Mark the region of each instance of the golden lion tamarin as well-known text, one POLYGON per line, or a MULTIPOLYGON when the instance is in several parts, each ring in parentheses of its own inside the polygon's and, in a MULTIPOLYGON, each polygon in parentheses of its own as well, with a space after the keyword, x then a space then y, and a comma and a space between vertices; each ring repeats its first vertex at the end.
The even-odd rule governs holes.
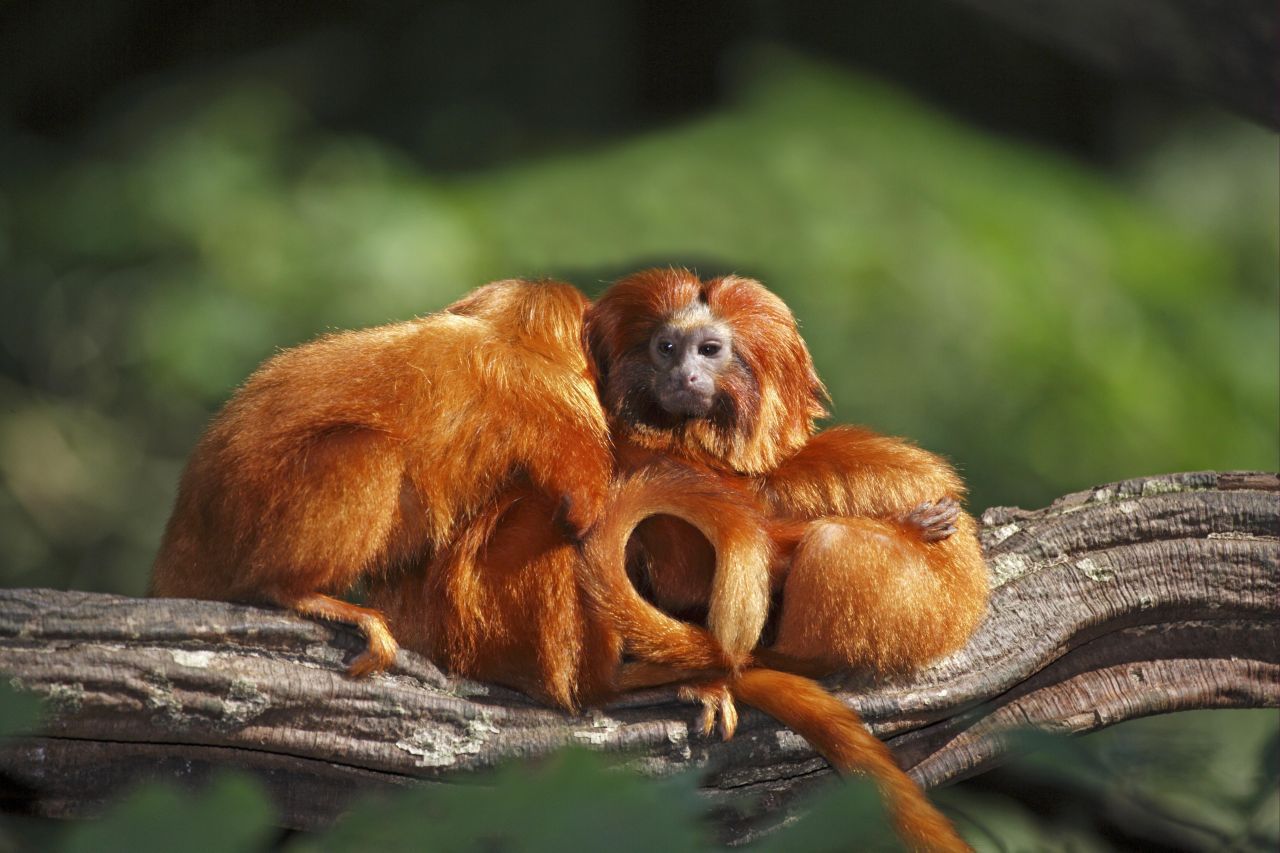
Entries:
POLYGON ((379 612, 332 598, 359 580, 404 567, 419 567, 458 535, 470 520, 492 511, 493 501, 519 477, 553 500, 564 523, 580 535, 596 521, 613 472, 610 443, 582 344, 582 319, 588 301, 570 285, 511 280, 486 285, 441 312, 404 323, 326 336, 273 357, 247 380, 209 427, 188 462, 154 568, 151 595, 264 602, 358 626, 368 639, 368 649, 350 665, 353 676, 388 666, 397 648, 379 612))
POLYGON ((188 464, 155 567, 152 594, 266 602, 359 626, 370 645, 349 668, 353 676, 388 666, 396 652, 394 635, 453 671, 512 685, 567 709, 597 703, 632 687, 681 681, 731 728, 734 696, 795 726, 841 769, 867 769, 884 786, 905 837, 938 848, 960 842, 854 714, 807 679, 756 664, 807 670, 864 664, 883 669, 912 666, 963 641, 986 600, 965 554, 973 523, 956 511, 961 484, 941 461, 899 441, 838 429, 810 439, 824 394, 788 310, 756 283, 735 277, 703 283, 683 271, 654 271, 621 282, 583 319, 587 301, 568 285, 500 281, 422 320, 324 338, 274 357, 248 380, 210 427, 188 464), (631 561, 659 605, 707 620, 708 628, 674 618, 639 595, 626 571, 627 540, 640 523, 631 561), (770 588, 783 594, 775 644, 755 650, 769 611, 770 588), (370 584, 372 610, 332 598, 361 578, 370 584), (870 587, 889 582, 907 595, 895 604, 870 587), (955 613, 940 617, 939 593, 949 596, 955 613), (902 628, 934 633, 924 638, 895 635, 902 628))
MULTIPOLYGON (((151 595, 268 602, 308 615, 354 624, 368 637, 368 648, 349 667, 353 675, 386 668, 398 648, 381 612, 334 598, 362 579, 372 585, 374 602, 393 609, 412 646, 458 672, 519 685, 564 707, 577 707, 577 695, 603 696, 614 675, 578 682, 594 664, 562 663, 584 652, 613 660, 607 629, 587 627, 574 599, 579 584, 577 543, 599 517, 614 472, 611 446, 585 349, 583 319, 588 300, 568 284, 513 280, 487 285, 435 315, 400 324, 332 335, 280 353, 254 373, 215 419, 191 456, 153 569, 151 595), (540 601, 550 608, 541 622, 524 608, 540 601), (411 579, 390 597, 388 579, 403 575, 411 579), (534 667, 519 664, 534 652, 542 656, 534 667)), ((738 512, 715 524, 706 517, 723 506, 718 486, 698 492, 695 473, 667 473, 665 482, 680 499, 659 504, 699 524, 726 554, 720 589, 708 593, 715 644, 743 659, 756 644, 767 599, 767 554, 761 519, 738 512)))
MULTIPOLYGON (((717 478, 726 489, 752 498, 768 520, 776 549, 771 584, 782 596, 770 658, 792 661, 808 672, 854 667, 890 673, 917 667, 963 645, 985 611, 989 583, 972 519, 958 509, 964 484, 945 461, 902 440, 854 427, 835 427, 815 435, 814 421, 824 414, 825 393, 789 308, 757 282, 733 275, 704 282, 683 269, 645 271, 617 282, 587 313, 588 340, 620 467, 623 472, 670 459, 717 478)), ((643 574, 657 604, 684 613, 704 608, 716 579, 705 538, 676 518, 656 518, 639 526, 633 568, 643 574)))
MULTIPOLYGON (((898 673, 922 665, 962 646, 985 613, 989 583, 972 519, 958 509, 964 485, 945 461, 908 443, 853 427, 837 427, 815 435, 815 420, 825 414, 826 393, 786 304, 753 280, 732 276, 703 281, 684 269, 639 272, 613 285, 587 313, 588 340, 622 473, 671 460, 718 479, 725 490, 749 500, 766 517, 775 547, 770 586, 782 602, 773 617, 775 639, 745 666, 687 690, 708 705, 703 724, 710 727, 716 714, 731 734, 736 697, 776 717, 808 738, 838 769, 868 771, 883 789, 903 838, 922 849, 968 849, 853 712, 806 678, 778 670, 817 675, 848 667, 898 673)), ((696 618, 704 611, 720 578, 707 541, 685 521, 670 516, 642 519, 638 512, 605 524, 638 524, 630 564, 658 606, 696 618)), ((644 605, 617 567, 625 534, 614 531, 610 553, 591 561, 604 602, 630 597, 633 614, 623 643, 645 644, 661 633, 660 616, 641 617, 644 605)), ((745 599, 741 625, 761 622, 756 598, 745 599)), ((675 667, 666 672, 673 681, 687 678, 675 667)), ((664 673, 651 667, 650 677, 657 682, 664 673)))

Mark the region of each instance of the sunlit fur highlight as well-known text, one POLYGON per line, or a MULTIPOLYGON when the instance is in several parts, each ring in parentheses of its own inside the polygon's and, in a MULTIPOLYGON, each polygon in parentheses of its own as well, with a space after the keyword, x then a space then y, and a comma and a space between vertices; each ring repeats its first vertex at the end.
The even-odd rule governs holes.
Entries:
POLYGON ((357 625, 370 638, 369 650, 352 664, 354 674, 387 666, 397 646, 377 613, 333 599, 359 579, 404 566, 419 566, 494 500, 518 473, 563 503, 566 523, 583 531, 596 522, 612 473, 611 445, 583 346, 582 322, 588 301, 570 285, 511 280, 484 286, 440 313, 394 325, 329 335, 274 356, 247 380, 212 423, 189 460, 153 571, 151 594, 159 596, 259 601, 357 625))

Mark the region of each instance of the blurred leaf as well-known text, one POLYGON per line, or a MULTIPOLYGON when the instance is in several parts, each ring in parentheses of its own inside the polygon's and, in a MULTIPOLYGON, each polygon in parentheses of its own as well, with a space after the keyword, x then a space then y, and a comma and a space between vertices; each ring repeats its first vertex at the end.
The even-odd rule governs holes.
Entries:
POLYGON ((296 841, 289 849, 299 851, 429 850, 446 851, 506 850, 533 853, 603 848, 620 851, 693 851, 705 848, 707 833, 703 820, 704 802, 696 793, 696 780, 690 776, 655 780, 611 768, 601 754, 567 749, 539 764, 511 764, 474 783, 426 785, 357 806, 329 832, 296 841))
POLYGON ((242 853, 255 850, 266 850, 276 833, 270 799, 260 785, 249 776, 225 774, 212 779, 200 792, 189 793, 159 784, 147 785, 135 791, 97 820, 76 824, 67 832, 61 853, 100 853, 111 849, 133 853, 165 853, 177 849, 193 853, 242 853))
POLYGON ((1034 845, 1019 848, 1031 832, 1055 834, 1070 826, 1084 839, 1097 838, 1073 849, 1103 849, 1098 838, 1112 838, 1104 847, 1154 844, 1183 849, 1274 849, 1280 838, 1276 811, 1280 809, 1280 791, 1268 770, 1280 718, 1271 710, 1217 710, 1186 712, 1131 721, 1082 737, 1069 738, 1035 731, 1021 732, 1010 737, 1010 761, 980 782, 986 793, 958 788, 938 791, 934 798, 962 816, 961 824, 975 829, 966 835, 981 849, 984 835, 999 849, 1041 849, 1034 845))
POLYGON ((1084 814, 1078 822, 1048 821, 1014 798, 973 790, 961 786, 930 793, 934 801, 942 804, 961 832, 977 853, 1088 853, 1098 853, 1118 849, 1100 834, 1084 814))
POLYGON ((66 830, 65 822, 52 819, 25 817, 14 815, 0 815, 0 853, 28 853, 32 851, 57 850, 66 830))
POLYGON ((887 851, 903 850, 903 846, 894 833, 882 800, 874 784, 865 779, 846 779, 801 805, 802 814, 795 822, 768 836, 753 848, 774 853, 789 851, 887 851))

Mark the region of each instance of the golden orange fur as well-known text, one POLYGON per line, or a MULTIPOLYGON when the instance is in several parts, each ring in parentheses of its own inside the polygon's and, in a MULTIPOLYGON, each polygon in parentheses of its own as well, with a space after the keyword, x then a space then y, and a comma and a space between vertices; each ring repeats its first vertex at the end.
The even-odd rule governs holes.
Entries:
POLYGON ((454 672, 509 685, 566 709, 596 704, 628 688, 694 680, 690 695, 716 707, 731 734, 734 696, 796 727, 841 769, 866 768, 885 786, 905 837, 952 849, 946 825, 849 710, 804 678, 757 667, 757 660, 806 672, 856 665, 886 670, 915 666, 961 644, 985 606, 985 576, 968 517, 957 518, 955 535, 928 542, 910 515, 921 502, 961 495, 961 483, 942 461, 901 441, 847 428, 812 436, 825 394, 787 306, 754 281, 733 276, 704 283, 682 270, 644 272, 618 283, 593 309, 568 285, 508 281, 486 286, 436 315, 376 329, 332 335, 280 354, 249 378, 206 432, 187 466, 154 570, 152 594, 266 602, 360 627, 370 644, 349 669, 355 675, 389 666, 399 639, 454 672), (717 404, 705 418, 674 418, 652 404, 639 354, 658 318, 693 327, 709 316, 733 329, 734 361, 720 373, 717 404), (783 594, 774 645, 756 649, 770 611, 770 593, 783 594), (333 597, 360 580, 368 581, 372 608, 359 607, 333 597), (661 606, 707 623, 707 628, 674 617, 641 597, 628 566, 661 606))
MULTIPOLYGON (((683 463, 709 476, 766 516, 775 549, 770 583, 781 599, 773 645, 755 652, 756 663, 815 675, 850 666, 884 672, 909 670, 957 649, 967 640, 985 611, 989 585, 972 518, 958 511, 964 485, 945 461, 902 440, 844 426, 815 435, 815 420, 824 414, 825 392, 788 308, 758 283, 735 275, 703 281, 684 269, 642 271, 616 283, 587 314, 588 339, 622 472, 641 469, 660 459, 683 463), (661 334, 678 336, 702 322, 717 350, 730 345, 733 359, 715 368, 715 396, 702 415, 673 412, 661 401, 662 363, 653 346, 661 334)), ((811 681, 795 675, 749 666, 689 690, 731 721, 733 696, 762 709, 803 734, 840 770, 860 769, 872 774, 883 788, 904 838, 923 849, 968 849, 855 715, 811 681)), ((656 604, 673 612, 698 614, 710 605, 720 570, 704 537, 682 520, 659 516, 638 526, 630 560, 656 604)), ((759 625, 758 601, 743 601, 742 625, 759 625)), ((607 560, 595 561, 594 571, 613 572, 607 560)))
POLYGON ((641 599, 627 577, 622 550, 636 521, 655 512, 670 513, 703 530, 716 542, 721 556, 715 573, 726 580, 726 597, 741 594, 735 585, 760 577, 770 552, 761 519, 742 507, 713 480, 681 466, 659 465, 614 482, 601 523, 587 535, 583 551, 553 523, 557 503, 529 483, 517 483, 488 507, 447 547, 439 551, 422 572, 404 572, 374 581, 370 602, 385 614, 395 635, 409 648, 418 650, 451 672, 510 686, 568 710, 601 703, 625 690, 688 678, 692 674, 716 675, 731 670, 736 662, 709 630, 672 618, 641 599), (607 571, 588 571, 587 562, 608 566, 607 571))
POLYGON ((589 610, 579 582, 581 554, 571 539, 556 526, 557 502, 529 483, 517 483, 470 521, 465 530, 418 569, 376 579, 370 587, 370 603, 384 613, 394 634, 407 647, 423 654, 449 672, 516 688, 546 703, 572 710, 599 700, 609 693, 621 650, 620 634, 589 610))
MULTIPOLYGON (((972 519, 960 512, 954 517, 955 532, 931 542, 909 518, 923 503, 964 497, 963 483, 945 461, 904 441, 854 427, 836 427, 815 435, 825 393, 791 313, 781 301, 755 281, 734 276, 702 281, 684 269, 661 269, 632 275, 611 287, 587 313, 588 339, 622 472, 663 459, 681 462, 718 478, 726 489, 753 499, 770 521, 778 556, 772 580, 783 597, 774 652, 830 670, 848 666, 893 672, 921 665, 961 646, 985 611, 988 583, 972 519), (734 360, 720 376, 717 401, 707 417, 681 419, 656 405, 647 347, 654 329, 667 319, 697 306, 732 329, 734 360)), ((656 603, 679 613, 707 605, 714 578, 705 539, 683 522, 661 517, 639 526, 640 562, 656 603)))
POLYGON ((582 343, 582 319, 588 301, 569 285, 512 280, 487 285, 439 313, 404 323, 330 335, 274 356, 247 380, 209 427, 187 465, 154 568, 151 595, 259 601, 357 625, 369 639, 369 649, 351 665, 353 675, 386 667, 397 648, 379 613, 332 598, 358 580, 403 566, 420 566, 479 514, 492 514, 495 498, 521 475, 562 505, 565 522, 582 532, 596 521, 613 471, 610 444, 582 343))

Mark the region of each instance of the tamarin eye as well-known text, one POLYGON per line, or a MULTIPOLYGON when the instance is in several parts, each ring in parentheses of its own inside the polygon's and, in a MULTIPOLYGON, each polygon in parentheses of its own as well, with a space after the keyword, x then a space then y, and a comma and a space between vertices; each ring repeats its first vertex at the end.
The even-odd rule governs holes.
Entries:
POLYGON ((699 353, 704 356, 713 356, 720 352, 722 346, 718 343, 704 343, 699 348, 699 353))
POLYGON ((674 350, 674 344, 670 341, 660 341, 657 348, 659 352, 665 355, 670 355, 674 350))

